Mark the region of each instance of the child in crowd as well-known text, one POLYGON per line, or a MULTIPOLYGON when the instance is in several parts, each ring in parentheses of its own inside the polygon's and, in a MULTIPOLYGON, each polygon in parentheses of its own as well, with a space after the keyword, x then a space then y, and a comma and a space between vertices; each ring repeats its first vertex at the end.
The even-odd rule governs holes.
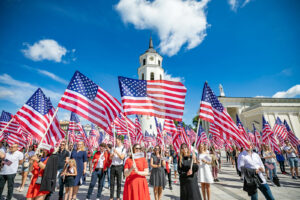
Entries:
POLYGON ((66 191, 65 194, 64 200, 72 200, 72 196, 74 183, 75 177, 77 176, 77 172, 76 161, 74 159, 70 159, 68 163, 65 167, 61 175, 62 176, 64 176, 64 182, 66 191))
POLYGON ((282 174, 287 174, 285 170, 285 166, 284 163, 285 159, 283 155, 283 152, 279 152, 275 151, 276 155, 276 158, 280 166, 280 171, 281 169, 282 174))

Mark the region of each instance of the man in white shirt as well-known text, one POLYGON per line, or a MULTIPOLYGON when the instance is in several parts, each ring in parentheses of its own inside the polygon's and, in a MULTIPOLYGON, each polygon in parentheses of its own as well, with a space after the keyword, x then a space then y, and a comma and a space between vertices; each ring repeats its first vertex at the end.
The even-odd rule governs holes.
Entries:
POLYGON ((112 152, 110 156, 111 160, 112 160, 110 178, 110 200, 113 200, 114 196, 114 190, 115 180, 115 176, 117 179, 117 200, 120 200, 121 185, 123 168, 123 161, 125 157, 126 153, 126 150, 122 143, 122 137, 120 134, 116 139, 116 145, 117 147, 112 149, 112 152))
POLYGON ((12 144, 9 148, 9 150, 6 154, 5 152, 1 150, 1 152, 0 156, 2 160, 2 164, 1 162, 2 167, 0 171, 0 196, 2 195, 5 183, 7 182, 8 191, 6 199, 9 200, 12 200, 14 181, 18 168, 18 165, 23 163, 23 153, 21 153, 18 149, 18 144, 12 144))
POLYGON ((297 179, 298 175, 299 177, 298 170, 298 163, 297 152, 296 148, 293 147, 288 140, 285 140, 285 145, 284 150, 287 154, 287 158, 289 162, 291 173, 293 179, 297 179))
MULTIPOLYGON (((260 157, 258 154, 252 151, 252 145, 250 145, 250 148, 241 153, 240 159, 238 161, 238 168, 240 171, 242 167, 246 168, 255 169, 262 182, 258 189, 262 192, 266 199, 270 200, 274 200, 274 198, 270 189, 262 173, 265 169, 260 157)), ((257 192, 251 196, 251 200, 256 200, 258 199, 258 195, 257 192)))

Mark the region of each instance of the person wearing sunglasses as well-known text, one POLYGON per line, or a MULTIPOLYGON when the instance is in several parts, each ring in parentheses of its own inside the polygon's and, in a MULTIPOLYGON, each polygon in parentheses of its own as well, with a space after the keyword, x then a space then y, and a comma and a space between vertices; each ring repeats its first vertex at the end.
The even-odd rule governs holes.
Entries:
POLYGON ((180 154, 178 162, 178 169, 180 184, 180 199, 183 200, 202 200, 201 196, 197 181, 197 174, 198 168, 199 168, 197 163, 196 156, 194 155, 192 156, 187 144, 183 143, 180 148, 180 154), (191 167, 191 163, 192 165, 192 170, 191 167))
POLYGON ((140 144, 135 144, 133 147, 133 154, 134 160, 133 162, 132 155, 126 160, 124 167, 124 174, 126 178, 124 188, 123 196, 123 200, 150 200, 150 195, 146 177, 149 173, 148 165, 145 156, 144 158, 144 154, 141 150, 141 148, 140 144))

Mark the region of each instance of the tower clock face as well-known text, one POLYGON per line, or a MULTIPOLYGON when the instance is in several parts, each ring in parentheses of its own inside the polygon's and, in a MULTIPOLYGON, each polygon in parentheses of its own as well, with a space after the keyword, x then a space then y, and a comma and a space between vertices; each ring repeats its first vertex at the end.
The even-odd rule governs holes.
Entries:
POLYGON ((152 56, 149 58, 152 62, 154 59, 154 57, 152 56))

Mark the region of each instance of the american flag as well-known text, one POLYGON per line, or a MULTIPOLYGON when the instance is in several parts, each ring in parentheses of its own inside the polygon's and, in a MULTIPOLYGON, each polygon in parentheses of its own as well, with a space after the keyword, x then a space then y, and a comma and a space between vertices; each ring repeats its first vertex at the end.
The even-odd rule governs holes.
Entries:
POLYGON ((269 137, 270 141, 270 144, 273 151, 276 152, 274 151, 280 152, 281 151, 275 138, 274 134, 273 134, 269 137))
POLYGON ((83 125, 81 127, 82 130, 79 132, 82 134, 83 140, 85 144, 86 147, 89 147, 87 148, 91 150, 92 148, 91 144, 89 142, 88 137, 83 125))
POLYGON ((230 141, 227 139, 225 143, 224 143, 226 151, 228 149, 232 151, 234 149, 232 149, 230 141))
POLYGON ((209 134, 211 134, 213 138, 218 138, 222 140, 223 140, 223 139, 218 128, 216 127, 214 123, 210 123, 209 126, 209 134))
POLYGON ((202 144, 205 143, 207 144, 208 143, 208 139, 205 131, 201 126, 200 124, 199 127, 197 139, 196 146, 198 147, 202 142, 202 144))
POLYGON ((81 127, 80 122, 80 120, 78 116, 73 112, 71 112, 70 121, 69 120, 69 125, 68 129, 70 133, 71 132, 80 131, 80 125, 81 127))
POLYGON ((126 135, 127 133, 127 128, 128 126, 128 130, 131 137, 135 137, 136 136, 135 131, 135 125, 129 118, 125 116, 121 113, 115 119, 113 123, 114 123, 116 131, 117 131, 118 135, 126 135))
POLYGON ((188 144, 187 145, 190 150, 191 148, 191 144, 189 139, 187 135, 183 126, 183 124, 184 123, 180 122, 178 124, 178 131, 180 135, 182 143, 188 144))
POLYGON ((174 132, 172 135, 173 146, 175 151, 178 152, 179 152, 181 143, 182 143, 180 138, 180 134, 177 130, 177 132, 174 132))
POLYGON ((169 133, 172 135, 177 133, 177 129, 175 123, 174 125, 174 121, 169 119, 165 119, 163 130, 164 132, 169 133))
POLYGON ((82 129, 79 117, 73 112, 71 112, 70 120, 69 125, 68 131, 69 135, 69 139, 74 142, 84 141, 84 136, 83 129, 82 129))
POLYGON ((121 104, 117 100, 88 78, 82 74, 78 71, 76 71, 72 78, 59 103, 58 107, 60 107, 71 111, 90 121, 100 127, 104 130, 108 127, 122 110, 121 104))
POLYGON ((139 121, 138 116, 136 116, 135 123, 135 132, 136 136, 135 141, 136 139, 136 143, 141 144, 141 142, 145 141, 144 140, 144 135, 143 137, 141 126, 139 121))
POLYGON ((286 128, 286 129, 288 132, 288 139, 291 143, 293 146, 297 147, 300 143, 300 141, 293 132, 288 124, 286 120, 284 120, 284 124, 286 128))
POLYGON ((88 141, 89 139, 89 145, 90 143, 91 147, 95 148, 99 146, 100 143, 98 143, 100 135, 99 131, 96 128, 94 124, 92 124, 91 127, 91 132, 90 130, 88 141))
POLYGON ((242 134, 249 142, 249 139, 245 129, 244 128, 242 123, 238 115, 236 115, 237 127, 239 128, 240 134, 242 134))
POLYGON ((163 150, 164 146, 164 137, 163 139, 161 124, 159 123, 158 122, 155 116, 155 121, 157 133, 156 138, 157 144, 161 146, 163 150))
POLYGON ((17 132, 19 125, 16 121, 16 120, 13 119, 9 125, 8 125, 4 131, 2 131, 8 123, 13 117, 14 116, 10 113, 3 110, 0 117, 0 130, 2 134, 1 135, 6 132, 9 133, 17 133, 17 132))
POLYGON ((19 149, 20 148, 26 147, 27 144, 26 139, 24 136, 14 133, 12 133, 8 135, 7 143, 10 145, 17 144, 19 145, 19 149))
POLYGON ((277 137, 280 141, 285 141, 283 140, 287 139, 288 134, 288 130, 287 132, 285 125, 282 122, 278 116, 275 123, 275 124, 273 128, 273 131, 277 137))
POLYGON ((193 144, 195 142, 196 134, 193 129, 188 126, 186 126, 186 132, 189 138, 191 143, 193 144))
POLYGON ((267 143, 269 140, 269 138, 273 133, 269 124, 265 119, 263 115, 262 117, 262 141, 263 143, 267 143))
POLYGON ((253 133, 249 130, 247 128, 247 132, 249 137, 249 141, 255 146, 255 137, 253 133))
POLYGON ((240 135, 240 133, 238 128, 227 112, 223 106, 219 101, 211 89, 206 82, 204 85, 200 107, 200 112, 199 117, 204 120, 211 122, 209 123, 214 123, 219 130, 224 132, 228 137, 230 137, 238 142, 241 146, 249 148, 250 145, 248 143, 244 136, 240 135))
POLYGON ((119 77, 119 83, 123 106, 124 111, 126 115, 134 114, 155 116, 156 117, 170 119, 181 121, 182 119, 184 108, 186 92, 186 88, 182 83, 163 80, 139 80, 122 77, 119 77))
POLYGON ((253 126, 253 133, 255 141, 253 142, 255 142, 255 146, 259 148, 260 148, 261 143, 260 138, 261 138, 261 134, 257 130, 254 124, 252 124, 253 126))
POLYGON ((53 147, 55 147, 58 142, 65 138, 65 132, 61 129, 59 121, 56 115, 55 117, 54 115, 55 113, 55 109, 52 104, 50 98, 48 98, 48 101, 49 113, 52 118, 54 116, 54 118, 52 122, 46 135, 45 139, 43 143, 45 143, 50 145, 53 147))
POLYGON ((124 135, 124 142, 123 140, 125 148, 128 149, 130 145, 130 141, 129 140, 128 135, 124 135))
POLYGON ((27 132, 31 133, 35 137, 37 141, 41 141, 42 137, 46 134, 46 131, 49 126, 49 136, 56 138, 59 136, 54 134, 64 134, 60 132, 59 125, 57 127, 55 122, 56 118, 54 118, 53 122, 50 127, 50 123, 50 121, 54 116, 54 110, 49 99, 48 99, 39 87, 36 91, 23 106, 16 114, 15 116, 20 125, 24 127, 27 132))

